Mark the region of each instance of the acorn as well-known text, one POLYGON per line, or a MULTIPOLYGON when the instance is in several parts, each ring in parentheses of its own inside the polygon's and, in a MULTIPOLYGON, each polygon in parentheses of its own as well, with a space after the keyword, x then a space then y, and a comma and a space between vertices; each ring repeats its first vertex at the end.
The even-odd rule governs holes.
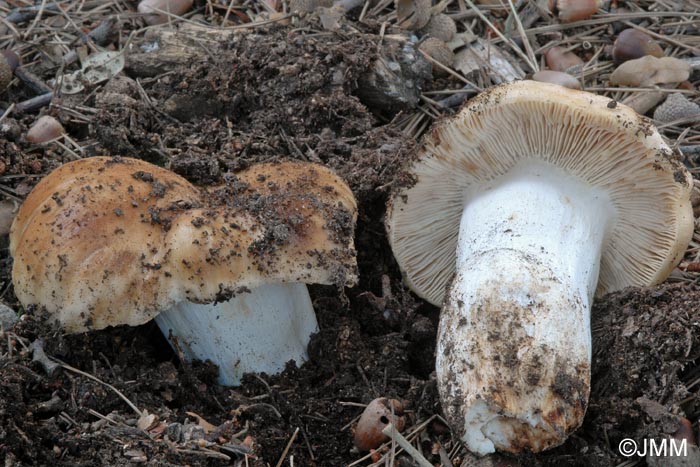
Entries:
POLYGON ((421 35, 433 37, 441 40, 445 42, 448 42, 452 40, 457 31, 455 22, 448 16, 444 14, 437 14, 431 18, 426 26, 420 30, 421 35))
POLYGON ((36 120, 35 122, 28 131, 26 136, 26 140, 31 143, 40 144, 56 139, 66 132, 60 122, 53 117, 46 115, 36 120))
POLYGON ((362 451, 367 451, 378 448, 381 444, 388 440, 388 437, 381 432, 389 423, 393 424, 397 431, 402 431, 405 425, 405 419, 403 413, 403 405, 398 400, 381 397, 370 402, 363 412, 356 426, 354 437, 354 443, 357 448, 362 451))
POLYGON ((427 25, 430 19, 431 7, 431 0, 395 0, 398 25, 402 28, 415 31, 419 30, 427 25))
POLYGON ((648 34, 633 28, 624 30, 620 33, 614 43, 612 51, 612 56, 615 64, 619 64, 629 60, 640 58, 646 55, 650 55, 659 58, 664 55, 663 50, 658 43, 656 43, 648 34))
POLYGON ((330 7, 334 4, 332 0, 290 0, 289 5, 290 10, 292 13, 303 14, 311 13, 315 11, 320 7, 330 7))
POLYGON ((159 12, 158 10, 164 11, 176 16, 180 16, 190 10, 193 4, 193 0, 141 0, 136 8, 139 13, 147 14, 144 17, 147 24, 152 25, 167 23, 169 19, 169 15, 159 12))
POLYGON ((535 81, 546 82, 559 85, 571 89, 581 90, 582 86, 578 80, 569 74, 563 72, 551 70, 542 70, 535 73, 531 79, 535 81))
MULTIPOLYGON (((444 41, 430 36, 419 45, 419 50, 421 51, 442 65, 449 68, 453 65, 455 57, 454 53, 447 45, 444 41)), ((448 73, 443 69, 433 63, 433 76, 446 76, 448 73)))
POLYGON ((10 50, 3 50, 0 54, 0 91, 1 91, 8 87, 12 80, 14 71, 20 64, 20 58, 16 53, 10 50))
POLYGON ((556 9, 558 12, 558 18, 563 23, 573 22, 587 19, 596 13, 599 5, 597 0, 556 0, 556 9))
POLYGON ((562 47, 555 46, 549 49, 545 54, 545 60, 548 67, 552 70, 566 72, 564 71, 569 71, 573 68, 583 65, 583 60, 573 53, 574 52, 567 51, 562 47))
POLYGON ((678 417, 678 428, 672 435, 674 439, 681 441, 685 439, 690 445, 695 444, 695 439, 693 427, 691 422, 687 418, 683 417, 678 417))

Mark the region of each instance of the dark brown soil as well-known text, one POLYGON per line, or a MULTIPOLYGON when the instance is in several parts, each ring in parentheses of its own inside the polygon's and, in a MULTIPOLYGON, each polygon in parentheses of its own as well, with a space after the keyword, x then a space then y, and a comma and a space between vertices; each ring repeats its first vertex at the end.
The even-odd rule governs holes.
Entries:
MULTIPOLYGON (((403 284, 384 233, 383 216, 388 192, 394 184, 407 182, 396 177, 416 143, 390 124, 380 121, 354 96, 359 76, 367 69, 377 49, 369 39, 322 33, 310 36, 275 26, 232 41, 220 55, 203 55, 199 61, 156 78, 141 78, 140 83, 151 104, 144 102, 133 82, 109 84, 90 99, 109 92, 123 95, 108 105, 105 97, 93 122, 86 123, 54 110, 72 134, 83 134, 91 155, 105 154, 137 157, 171 167, 193 183, 208 186, 219 182, 225 174, 259 161, 293 159, 317 161, 335 169, 352 187, 360 210, 356 234, 360 283, 352 289, 318 286, 310 287, 321 329, 309 345, 310 361, 279 376, 249 376, 239 389, 216 385, 216 368, 202 362, 181 362, 154 324, 66 336, 48 329, 32 310, 24 310, 20 322, 0 339, 0 456, 7 466, 34 465, 86 466, 103 465, 202 466, 231 465, 248 453, 247 466, 276 465, 293 436, 284 465, 313 466, 344 466, 364 456, 352 448, 352 423, 368 402, 379 395, 401 399, 408 412, 408 428, 440 412, 433 372, 436 328, 439 310, 414 297, 403 284), (27 345, 42 338, 45 353, 114 387, 109 387, 63 366, 49 375, 41 362, 33 362, 27 345), (115 391, 157 418, 139 428, 139 417, 115 391), (224 453, 230 460, 215 457, 224 453)), ((585 423, 563 446, 537 456, 523 456, 515 462, 528 466, 615 466, 623 461, 616 448, 622 438, 660 438, 677 431, 677 414, 696 422, 700 416, 700 388, 687 385, 700 376, 700 285, 668 284, 653 288, 628 290, 607 296, 596 302, 592 323, 594 344, 592 392, 585 423)), ((36 180, 23 175, 44 173, 66 161, 47 147, 36 148, 4 132, 0 152, 8 172, 24 177, 8 180, 18 195, 26 194, 36 180)), ((439 466, 438 446, 454 446, 446 427, 434 418, 421 438, 424 456, 439 466)), ((5 302, 19 310, 11 291, 7 250, 3 250, 2 275, 5 302)), ((6 121, 24 130, 34 117, 6 121)), ((409 458, 399 456, 396 465, 415 466, 409 458)), ((461 455, 463 467, 473 462, 461 455)))

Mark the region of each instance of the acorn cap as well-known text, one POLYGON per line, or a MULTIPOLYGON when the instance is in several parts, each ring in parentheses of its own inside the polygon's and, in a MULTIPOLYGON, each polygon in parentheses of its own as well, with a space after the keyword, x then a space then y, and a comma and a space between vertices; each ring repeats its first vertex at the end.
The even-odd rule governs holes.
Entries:
POLYGON ((333 2, 330 0, 290 0, 289 5, 290 11, 294 13, 311 13, 315 11, 320 7, 331 7, 333 2))
POLYGON ((219 301, 236 291, 250 289, 263 284, 294 282, 349 285, 357 281, 353 234, 357 208, 349 187, 329 169, 316 164, 296 162, 257 164, 243 171, 225 185, 204 192, 172 172, 137 159, 94 157, 67 163, 46 176, 31 192, 17 214, 10 233, 10 251, 14 259, 13 280, 16 295, 24 307, 33 304, 44 308, 69 333, 123 324, 139 325, 183 300, 200 303, 219 301))
POLYGON ((399 27, 410 30, 418 30, 427 25, 430 19, 431 7, 431 0, 395 0, 396 11, 397 15, 397 22, 399 27))
MULTIPOLYGON (((433 37, 429 37, 419 45, 419 50, 423 52, 434 60, 448 68, 452 67, 455 59, 455 56, 453 52, 445 42, 439 39, 433 37)), ((433 76, 444 76, 448 74, 447 72, 437 65, 433 64, 433 76)))
POLYGON ((682 93, 673 93, 666 98, 665 102, 658 107, 654 112, 654 120, 660 123, 669 123, 677 120, 694 119, 700 120, 700 105, 689 101, 682 93))
POLYGON ((432 17, 426 26, 420 30, 420 33, 425 36, 429 36, 447 42, 452 40, 457 31, 455 22, 448 16, 444 14, 439 14, 432 17))
POLYGON ((495 180, 520 164, 540 161, 554 166, 607 194, 618 213, 603 246, 597 291, 599 295, 629 286, 647 286, 663 281, 681 258, 693 232, 693 218, 690 200, 692 179, 686 168, 677 159, 650 122, 627 107, 602 96, 535 81, 518 81, 492 88, 466 103, 458 114, 435 125, 425 138, 406 174, 416 182, 394 192, 388 206, 386 226, 391 247, 408 285, 421 297, 436 305, 440 305, 455 271, 458 234, 465 203, 477 196, 495 180))

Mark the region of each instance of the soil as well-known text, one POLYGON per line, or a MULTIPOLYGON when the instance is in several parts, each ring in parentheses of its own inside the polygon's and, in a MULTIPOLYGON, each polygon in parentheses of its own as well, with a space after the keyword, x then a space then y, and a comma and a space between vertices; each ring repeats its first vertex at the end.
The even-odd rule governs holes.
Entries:
MULTIPOLYGON (((407 430, 427 420, 419 441, 425 458, 439 466, 441 450, 452 453, 453 466, 477 465, 442 424, 434 374, 435 339, 439 310, 417 298, 404 285, 384 233, 383 216, 391 187, 411 182, 400 175, 400 168, 411 156, 416 143, 392 123, 369 111, 356 96, 358 81, 376 55, 374 43, 362 35, 349 37, 330 33, 304 34, 290 27, 274 25, 231 41, 220 54, 202 54, 200 60, 149 79, 132 70, 80 101, 100 109, 88 122, 58 108, 51 109, 72 135, 81 135, 86 154, 136 157, 171 168, 191 182, 203 186, 217 185, 228 174, 257 162, 289 159, 314 161, 332 168, 349 183, 358 201, 359 212, 355 240, 360 281, 355 288, 310 286, 320 328, 309 346, 309 361, 299 368, 291 365, 280 376, 248 375, 240 387, 228 388, 216 384, 217 369, 209 363, 183 361, 170 347, 154 322, 139 326, 110 328, 85 334, 63 335, 45 325, 39 312, 26 308, 17 324, 0 335, 0 456, 7 466, 41 466, 148 465, 157 466, 280 465, 277 461, 300 466, 344 466, 365 456, 353 447, 353 424, 371 399, 382 396, 401 400, 407 416, 407 430), (40 341, 46 354, 62 363, 53 369, 28 349, 40 341), (139 416, 126 399, 142 412, 139 416)), ((688 385, 700 375, 700 285, 683 282, 613 293, 596 301, 592 320, 593 338, 592 389, 585 423, 561 446, 542 454, 507 458, 511 466, 613 466, 625 461, 616 448, 622 439, 664 438, 678 430, 678 415, 695 422, 700 418, 700 387, 688 385)), ((6 118, 4 124, 17 129, 0 137, 0 157, 6 168, 4 182, 21 198, 42 175, 70 159, 67 152, 30 144, 19 137, 35 117, 6 118)), ((12 292, 8 251, 3 248, 0 274, 6 303, 17 310, 21 308, 12 292)), ((413 466, 412 458, 400 453, 394 465, 413 466)), ((11 90, 7 100, 27 97, 11 90)))

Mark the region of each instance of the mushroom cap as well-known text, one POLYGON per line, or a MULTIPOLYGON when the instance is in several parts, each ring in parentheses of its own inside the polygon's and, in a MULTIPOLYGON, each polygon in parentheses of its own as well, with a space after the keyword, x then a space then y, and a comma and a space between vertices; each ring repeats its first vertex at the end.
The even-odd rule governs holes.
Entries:
POLYGON ((393 252, 409 286, 421 297, 439 306, 456 267, 456 251, 461 218, 465 204, 481 190, 516 166, 530 160, 548 163, 608 193, 616 213, 603 247, 597 292, 601 294, 630 286, 643 286, 662 282, 681 258, 692 234, 693 219, 690 201, 692 182, 690 174, 676 158, 649 121, 624 105, 612 105, 608 98, 547 83, 520 81, 495 87, 467 102, 458 114, 437 124, 425 138, 407 172, 413 178, 413 185, 396 189, 389 203, 385 224, 393 252))
POLYGON ((221 186, 202 191, 172 172, 137 159, 96 157, 66 163, 41 180, 22 205, 10 230, 10 252, 14 258, 13 275, 14 291, 22 304, 43 306, 67 332, 80 332, 119 324, 140 325, 182 300, 203 303, 226 300, 235 294, 268 283, 294 282, 351 285, 357 281, 353 234, 357 208, 349 187, 329 169, 315 164, 295 162, 257 164, 237 174, 221 186))

